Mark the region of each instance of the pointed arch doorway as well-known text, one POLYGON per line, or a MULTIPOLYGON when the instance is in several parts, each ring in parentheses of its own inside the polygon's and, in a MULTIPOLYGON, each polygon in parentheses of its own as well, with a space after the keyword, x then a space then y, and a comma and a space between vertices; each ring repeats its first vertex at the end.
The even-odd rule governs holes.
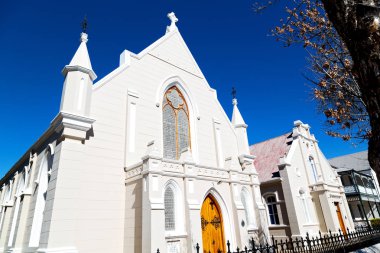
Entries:
POLYGON ((224 227, 223 223, 223 219, 220 207, 218 203, 214 197, 210 194, 208 194, 204 201, 202 205, 201 212, 201 225, 202 231, 203 253, 212 253, 225 252, 224 227))

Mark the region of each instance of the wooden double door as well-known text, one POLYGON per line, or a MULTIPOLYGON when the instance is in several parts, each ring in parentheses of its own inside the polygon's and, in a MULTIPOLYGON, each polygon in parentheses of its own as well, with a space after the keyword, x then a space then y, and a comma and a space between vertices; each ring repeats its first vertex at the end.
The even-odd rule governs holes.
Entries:
POLYGON ((201 212, 201 225, 202 231, 203 253, 212 253, 225 252, 225 244, 223 226, 223 219, 219 205, 213 196, 209 194, 205 199, 202 205, 201 212))

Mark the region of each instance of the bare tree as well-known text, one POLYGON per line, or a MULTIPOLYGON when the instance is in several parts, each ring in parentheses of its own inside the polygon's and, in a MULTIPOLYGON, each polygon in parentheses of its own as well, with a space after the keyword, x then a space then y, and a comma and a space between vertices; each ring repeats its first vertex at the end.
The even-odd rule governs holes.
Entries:
MULTIPOLYGON (((313 75, 307 78, 314 84, 314 96, 318 100, 320 108, 326 116, 326 120, 329 127, 328 134, 335 137, 340 137, 344 140, 357 139, 368 139, 368 158, 371 166, 376 172, 380 180, 380 43, 379 17, 380 13, 379 0, 293 0, 290 7, 286 9, 288 15, 272 33, 287 45, 295 43, 302 43, 310 56, 313 75)), ((269 5, 267 1, 265 5, 255 5, 255 10, 260 11, 269 5)))

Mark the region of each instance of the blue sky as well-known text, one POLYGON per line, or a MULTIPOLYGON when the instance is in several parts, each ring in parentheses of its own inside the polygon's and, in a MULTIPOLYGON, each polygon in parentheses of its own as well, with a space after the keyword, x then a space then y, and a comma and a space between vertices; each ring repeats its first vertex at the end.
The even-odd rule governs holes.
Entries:
POLYGON ((236 86, 240 110, 247 124, 250 144, 274 137, 291 130, 294 120, 300 119, 305 123, 310 124, 322 150, 328 158, 367 149, 365 142, 357 145, 330 137, 325 134, 324 116, 318 113, 311 94, 310 86, 303 76, 307 71, 306 55, 302 47, 285 48, 270 35, 270 31, 284 14, 283 7, 284 1, 260 15, 255 15, 251 8, 253 1, 244 0, 234 1, 178 1, 171 0, 141 1, 4 1, 0 2, 0 57, 1 61, 0 76, 0 176, 6 172, 47 128, 50 122, 58 112, 63 82, 61 71, 64 66, 69 63, 79 44, 80 24, 86 13, 89 23, 89 38, 88 47, 93 67, 99 80, 118 66, 119 56, 124 49, 137 53, 162 36, 169 21, 165 15, 174 10, 179 20, 177 24, 182 35, 211 86, 217 90, 219 100, 230 117, 232 112, 231 95, 231 87, 236 86))

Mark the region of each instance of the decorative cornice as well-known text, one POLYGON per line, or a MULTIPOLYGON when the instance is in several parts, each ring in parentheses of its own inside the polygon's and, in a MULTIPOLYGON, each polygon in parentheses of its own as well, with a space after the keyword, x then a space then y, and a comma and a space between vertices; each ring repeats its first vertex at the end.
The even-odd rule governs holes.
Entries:
POLYGON ((86 117, 72 114, 64 112, 60 112, 53 120, 51 123, 52 126, 54 126, 56 132, 59 132, 63 130, 62 136, 75 139, 79 139, 83 140, 86 139, 86 134, 92 127, 92 125, 95 121, 96 120, 86 117), (73 131, 68 131, 66 130, 75 130, 73 131))
POLYGON ((92 81, 94 81, 97 77, 94 71, 90 69, 88 69, 84 67, 76 65, 74 66, 67 65, 63 68, 62 72, 63 76, 65 76, 66 78, 67 73, 73 71, 79 71, 85 73, 89 75, 92 81))
POLYGON ((242 128, 246 128, 249 126, 246 124, 238 124, 234 125, 235 128, 239 128, 244 127, 242 128))

